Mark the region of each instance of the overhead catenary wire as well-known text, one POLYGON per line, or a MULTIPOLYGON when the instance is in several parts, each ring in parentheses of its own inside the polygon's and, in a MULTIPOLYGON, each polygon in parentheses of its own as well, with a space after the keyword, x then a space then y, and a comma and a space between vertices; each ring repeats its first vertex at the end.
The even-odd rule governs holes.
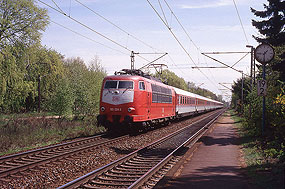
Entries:
MULTIPOLYGON (((76 1, 83 6, 91 11, 95 14, 103 19, 117 28, 128 35, 152 49, 155 50, 161 51, 144 42, 128 32, 112 22, 103 16, 93 10, 78 0, 74 0, 76 1)), ((59 25, 64 28, 71 31, 72 32, 85 38, 101 45, 105 46, 105 47, 115 51, 119 52, 123 54, 128 54, 123 52, 108 46, 94 40, 81 34, 78 32, 72 30, 58 23, 54 23, 58 25, 59 25)), ((39 0, 39 2, 40 2, 51 8, 56 11, 66 16, 71 19, 72 19, 70 16, 70 9, 69 11, 69 15, 66 15, 54 1, 54 3, 59 10, 58 10, 39 0)), ((143 59, 148 62, 147 65, 149 62, 153 62, 154 61, 150 61, 143 57, 138 54, 137 55, 137 56, 143 59)), ((172 62, 175 64, 173 60, 168 53, 169 58, 173 61, 172 62)), ((183 73, 184 73, 181 69, 179 70, 183 73)), ((71 4, 71 0, 70 0, 70 4, 71 4)), ((144 53, 139 53, 142 54, 144 53)), ((157 53, 160 54, 162 53, 157 53)))
POLYGON ((158 0, 159 5, 164 17, 165 21, 167 24, 168 28, 170 28, 169 23, 168 25, 167 19, 165 15, 164 11, 161 4, 160 0, 158 0))
POLYGON ((178 18, 175 14, 173 10, 172 10, 170 6, 167 2, 166 0, 164 0, 164 1, 171 13, 174 17, 180 26, 183 30, 184 32, 195 47, 196 49, 200 51, 199 47, 197 46, 190 36, 186 30, 183 26, 181 22, 180 22, 178 18))
MULTIPOLYGON (((166 0, 164 0, 164 1, 171 13, 174 17, 184 32, 188 38, 200 54, 203 52, 201 50, 192 39, 189 34, 180 21, 170 6, 167 2, 166 0)), ((215 79, 215 78, 210 70, 208 70, 216 82, 218 82, 215 79)), ((203 57, 207 65, 208 65, 207 61, 206 61, 205 57, 203 57)))
POLYGON ((135 36, 131 34, 119 26, 108 19, 92 9, 86 5, 81 2, 82 1, 76 0, 74 0, 78 3, 92 12, 96 15, 104 20, 118 29, 129 36, 143 44, 148 47, 154 50, 159 50, 154 47, 141 40, 135 36))
POLYGON ((235 0, 233 0, 234 5, 239 19, 243 32, 244 35, 247 43, 248 45, 249 43, 244 27, 240 16, 235 0))
POLYGON ((58 9, 62 12, 64 12, 57 4, 54 0, 52 0, 52 1, 58 9))
POLYGON ((52 20, 50 20, 51 22, 61 27, 65 28, 65 29, 70 31, 80 36, 89 40, 105 47, 110 49, 114 51, 116 51, 120 53, 126 55, 130 55, 126 53, 121 51, 108 46, 95 40, 93 40, 93 39, 86 36, 67 27, 52 20))
MULTIPOLYGON (((107 40, 128 51, 131 52, 133 51, 123 45, 117 42, 101 33, 81 22, 63 12, 62 12, 59 10, 42 1, 43 0, 37 0, 41 3, 45 5, 59 13, 65 16, 73 21, 86 28, 97 34, 107 40)), ((149 60, 139 55, 138 55, 139 57, 148 62, 150 62, 149 60)))
MULTIPOLYGON (((104 20, 118 29, 129 36, 145 45, 146 46, 152 49, 158 51, 162 51, 152 46, 141 40, 135 36, 131 34, 127 31, 116 24, 100 14, 89 7, 80 1, 78 0, 74 0, 78 3, 92 12, 96 15, 104 20)), ((170 56, 170 54, 167 54, 169 58, 170 58, 173 63, 174 64, 175 64, 173 60, 170 56)), ((167 22, 165 14, 163 12, 164 16, 164 17, 166 21, 167 22)), ((180 71, 183 73, 184 73, 181 69, 180 71)), ((162 12, 163 10, 161 6, 162 12)), ((142 54, 144 53, 140 53, 138 54, 142 54)), ((136 55, 139 56, 140 58, 140 55, 136 55)), ((177 68, 179 69, 178 66, 177 68)), ((158 54, 160 54, 159 52, 158 54)), ((149 64, 148 62, 147 64, 149 64)), ((159 2, 160 4, 160 1, 159 2)))
MULTIPOLYGON (((163 23, 168 29, 174 38, 178 43, 183 50, 187 55, 188 57, 195 66, 197 66, 195 62, 188 52, 187 51, 183 45, 171 29, 172 28, 169 28, 167 24, 163 19, 155 8, 151 3, 149 0, 147 0, 147 1, 151 7, 155 12, 160 19, 163 23)), ((205 73, 204 73, 199 69, 198 69, 200 72, 201 73, 215 86, 218 88, 214 82, 213 84, 213 81, 209 79, 205 73)))
POLYGON ((52 9, 67 17, 77 23, 86 28, 99 35, 107 40, 112 42, 113 43, 130 52, 133 51, 131 50, 119 43, 104 35, 90 27, 83 23, 70 16, 65 13, 60 11, 46 3, 40 0, 38 0, 38 1, 52 9))

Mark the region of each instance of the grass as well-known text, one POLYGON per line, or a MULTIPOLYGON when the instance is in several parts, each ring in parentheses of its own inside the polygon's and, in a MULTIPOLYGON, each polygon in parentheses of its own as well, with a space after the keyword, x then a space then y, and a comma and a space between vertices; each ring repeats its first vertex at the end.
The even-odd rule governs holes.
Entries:
POLYGON ((237 115, 232 109, 230 112, 239 129, 239 134, 241 138, 242 147, 244 156, 245 162, 247 166, 244 168, 250 180, 250 188, 260 188, 265 189, 274 188, 279 189, 284 188, 284 161, 275 156, 270 154, 270 151, 274 151, 269 145, 265 145, 262 137, 255 136, 249 131, 246 128, 245 120, 237 115))
POLYGON ((0 114, 0 120, 6 120, 21 118, 37 117, 49 116, 53 116, 56 114, 49 112, 28 112, 30 113, 25 113, 9 114, 0 114))
POLYGON ((83 120, 74 120, 43 118, 37 118, 29 117, 31 118, 22 119, 16 118, 10 119, 0 120, 0 155, 6 155, 12 153, 53 144, 66 140, 75 138, 91 136, 105 131, 104 127, 98 127, 96 121, 94 117, 90 117, 83 120))

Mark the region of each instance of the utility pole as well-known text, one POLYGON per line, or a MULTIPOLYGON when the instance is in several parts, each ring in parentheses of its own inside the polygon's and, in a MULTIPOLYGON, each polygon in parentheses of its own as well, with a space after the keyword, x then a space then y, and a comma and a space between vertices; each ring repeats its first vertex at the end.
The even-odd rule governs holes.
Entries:
POLYGON ((243 95, 244 97, 243 93, 244 81, 243 71, 241 71, 242 75, 242 83, 241 96, 241 103, 242 113, 243 111, 243 102, 244 104, 243 100, 244 102, 243 95))
POLYGON ((251 52, 250 65, 250 71, 251 85, 251 90, 252 92, 253 84, 253 68, 254 64, 253 66, 254 58, 254 47, 250 45, 246 45, 247 48, 251 48, 251 52))
POLYGON ((38 111, 40 114, 41 108, 41 88, 40 90, 41 86, 40 84, 41 82, 41 77, 42 76, 38 75, 38 111))
MULTIPOLYGON (((254 59, 254 47, 250 45, 246 45, 247 48, 251 48, 251 52, 250 65, 250 73, 251 83, 250 88, 252 93, 253 87, 253 82, 254 84, 253 79, 253 66, 254 66, 256 65, 253 65, 254 59)), ((252 104, 250 101, 249 110, 249 114, 251 118, 252 110, 252 104)))

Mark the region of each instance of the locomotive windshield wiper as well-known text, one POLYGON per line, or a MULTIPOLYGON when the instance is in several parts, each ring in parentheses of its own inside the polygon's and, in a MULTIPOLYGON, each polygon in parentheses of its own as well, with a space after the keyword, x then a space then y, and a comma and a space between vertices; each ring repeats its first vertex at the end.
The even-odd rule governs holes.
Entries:
POLYGON ((106 88, 108 89, 108 93, 105 93, 104 97, 105 96, 110 93, 111 93, 110 88, 106 88))
POLYGON ((128 86, 123 92, 122 94, 124 94, 127 90, 132 88, 132 86, 128 86))

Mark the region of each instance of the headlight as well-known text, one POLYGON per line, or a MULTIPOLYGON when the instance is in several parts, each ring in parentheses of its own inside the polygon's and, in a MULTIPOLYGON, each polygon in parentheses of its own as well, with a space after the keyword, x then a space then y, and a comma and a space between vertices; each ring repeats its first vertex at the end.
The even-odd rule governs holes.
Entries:
POLYGON ((136 109, 132 107, 129 107, 128 110, 128 112, 134 111, 136 109))
POLYGON ((105 107, 102 106, 101 109, 102 113, 103 112, 105 111, 105 107))

